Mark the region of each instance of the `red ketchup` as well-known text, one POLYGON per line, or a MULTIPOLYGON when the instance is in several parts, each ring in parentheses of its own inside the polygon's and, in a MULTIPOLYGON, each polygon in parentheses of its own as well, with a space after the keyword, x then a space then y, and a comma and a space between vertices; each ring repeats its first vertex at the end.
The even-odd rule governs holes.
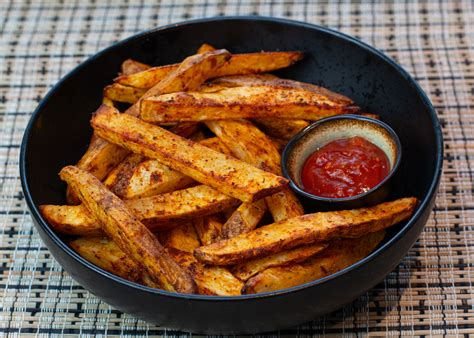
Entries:
POLYGON ((376 186, 389 174, 390 166, 387 156, 380 148, 369 141, 361 137, 352 137, 345 139, 341 139, 330 142, 319 149, 309 156, 304 165, 301 174, 301 178, 304 190, 316 196, 331 198, 342 198, 354 196, 365 192, 376 186))

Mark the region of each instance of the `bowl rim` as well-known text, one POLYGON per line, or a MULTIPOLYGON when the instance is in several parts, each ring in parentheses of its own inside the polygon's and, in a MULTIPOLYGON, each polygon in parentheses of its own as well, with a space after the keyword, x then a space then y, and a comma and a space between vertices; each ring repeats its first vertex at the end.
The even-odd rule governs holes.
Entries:
POLYGON ((389 181, 396 172, 400 164, 402 156, 402 146, 399 137, 391 127, 386 123, 382 121, 364 116, 352 114, 342 114, 321 119, 314 122, 300 131, 294 136, 290 140, 285 147, 282 153, 281 160, 282 173, 290 182, 289 186, 299 194, 310 199, 317 201, 336 204, 354 201, 361 199, 379 189, 389 181), (324 124, 342 120, 355 120, 379 126, 388 132, 396 147, 396 156, 395 161, 388 174, 382 181, 367 191, 357 195, 340 198, 334 198, 319 196, 308 192, 298 186, 290 174, 287 166, 289 154, 294 148, 295 145, 310 131, 324 124))
POLYGON ((195 19, 166 25, 143 31, 112 44, 86 59, 65 75, 52 87, 38 105, 32 114, 25 130, 20 148, 19 165, 21 183, 27 205, 33 217, 42 229, 62 251, 71 256, 74 260, 103 277, 110 279, 116 283, 128 286, 142 292, 147 292, 166 297, 184 300, 196 300, 209 302, 249 301, 257 299, 276 297, 295 292, 300 292, 307 288, 314 287, 329 281, 358 268, 372 260, 397 242, 420 218, 436 192, 441 177, 443 156, 443 142, 441 126, 433 106, 426 94, 406 70, 391 58, 372 46, 356 38, 341 32, 325 27, 309 23, 282 18, 246 15, 248 16, 226 16, 195 19), (227 21, 248 22, 271 22, 286 26, 292 26, 319 31, 350 43, 381 59, 397 71, 412 89, 416 91, 419 97, 429 111, 436 141, 436 160, 434 176, 425 197, 421 200, 415 212, 399 232, 363 259, 335 273, 317 280, 280 290, 255 294, 234 296, 211 296, 170 292, 145 286, 129 281, 104 270, 82 258, 63 241, 59 237, 46 222, 41 215, 38 208, 33 201, 28 184, 26 162, 26 152, 30 134, 33 126, 50 97, 66 81, 101 56, 134 40, 143 38, 164 31, 179 29, 183 27, 202 23, 223 22, 227 21))

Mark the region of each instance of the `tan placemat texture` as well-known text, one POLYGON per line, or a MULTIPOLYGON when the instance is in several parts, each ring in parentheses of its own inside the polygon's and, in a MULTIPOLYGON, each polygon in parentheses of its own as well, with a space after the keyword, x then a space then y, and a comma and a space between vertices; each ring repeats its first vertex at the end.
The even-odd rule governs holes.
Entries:
POLYGON ((442 123, 445 142, 444 173, 435 208, 421 237, 402 262, 384 281, 347 307, 310 323, 275 333, 275 335, 381 335, 446 335, 450 336, 474 334, 473 286, 474 240, 474 208, 472 179, 474 163, 474 6, 471 1, 455 2, 351 4, 347 2, 275 1, 226 0, 220 1, 128 1, 124 2, 83 0, 54 2, 44 1, 4 1, 0 2, 0 218, 1 225, 0 264, 0 334, 19 334, 164 335, 184 334, 147 324, 108 306, 74 282, 53 259, 37 235, 24 202, 19 181, 18 160, 20 142, 28 119, 40 100, 60 78, 89 56, 117 41, 143 30, 187 19, 220 15, 263 15, 289 18, 327 26, 353 35, 382 50, 399 62, 416 78, 434 103, 442 123))

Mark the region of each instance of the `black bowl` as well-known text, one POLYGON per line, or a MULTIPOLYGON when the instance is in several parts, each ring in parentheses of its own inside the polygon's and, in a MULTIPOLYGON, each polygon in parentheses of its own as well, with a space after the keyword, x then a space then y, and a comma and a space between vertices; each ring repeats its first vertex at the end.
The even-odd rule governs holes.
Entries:
POLYGON ((34 113, 27 127, 21 148, 20 169, 24 194, 38 232, 55 258, 77 282, 114 307, 150 322, 172 328, 196 332, 217 333, 251 333, 278 329, 305 322, 337 309, 350 302, 382 280, 401 260, 416 240, 426 222, 433 205, 441 173, 442 155, 442 136, 435 112, 427 97, 412 78, 396 63, 375 49, 353 38, 326 28, 288 20, 256 17, 230 17, 199 20, 169 26, 145 32, 113 45, 84 62, 59 82, 42 101, 34 113), (295 66, 278 72, 280 76, 321 85, 350 97, 366 111, 376 113, 395 130, 402 142, 404 157, 397 173, 390 198, 405 196, 417 196, 421 202, 410 220, 392 228, 383 244, 365 259, 335 274, 313 282, 276 292, 232 297, 216 297, 179 294, 153 289, 130 282, 109 273, 84 260, 68 247, 60 236, 54 233, 39 213, 38 204, 64 204, 65 186, 56 175, 64 165, 76 163, 85 150, 92 132, 89 123, 91 114, 100 104, 103 87, 115 77, 122 61, 128 58, 155 65, 178 62, 195 51, 203 41, 236 53, 265 50, 303 50, 308 56, 295 66))
POLYGON ((392 178, 396 173, 401 161, 402 151, 400 140, 392 128, 382 121, 359 115, 352 115, 348 114, 330 117, 319 120, 306 127, 289 140, 282 153, 281 164, 283 174, 290 182, 290 186, 299 196, 300 200, 307 211, 312 212, 323 210, 339 210, 357 208, 374 205, 379 203, 386 199, 390 191, 392 178), (378 145, 385 153, 390 160, 391 166, 389 173, 380 183, 363 193, 353 196, 341 198, 332 198, 315 195, 305 190, 301 181, 301 171, 309 155, 328 142, 338 139, 353 136, 361 136, 378 145))

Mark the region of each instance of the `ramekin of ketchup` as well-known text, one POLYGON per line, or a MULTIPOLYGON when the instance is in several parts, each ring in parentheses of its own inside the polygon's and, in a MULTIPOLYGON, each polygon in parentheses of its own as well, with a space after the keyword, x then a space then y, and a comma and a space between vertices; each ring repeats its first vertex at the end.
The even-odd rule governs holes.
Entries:
POLYGON ((384 151, 374 144, 362 137, 358 136, 339 139, 330 142, 324 145, 311 154, 306 160, 301 171, 301 180, 304 190, 312 194, 323 197, 334 198, 342 198, 354 196, 368 191, 381 182, 390 173, 390 163, 388 158, 384 151))
POLYGON ((290 185, 297 193, 312 201, 330 203, 325 207, 338 208, 357 207, 381 202, 388 195, 389 181, 398 167, 401 157, 401 145, 397 135, 388 125, 378 120, 358 115, 341 115, 320 120, 307 127, 291 139, 284 150, 282 158, 282 170, 284 175, 290 179, 290 185))

